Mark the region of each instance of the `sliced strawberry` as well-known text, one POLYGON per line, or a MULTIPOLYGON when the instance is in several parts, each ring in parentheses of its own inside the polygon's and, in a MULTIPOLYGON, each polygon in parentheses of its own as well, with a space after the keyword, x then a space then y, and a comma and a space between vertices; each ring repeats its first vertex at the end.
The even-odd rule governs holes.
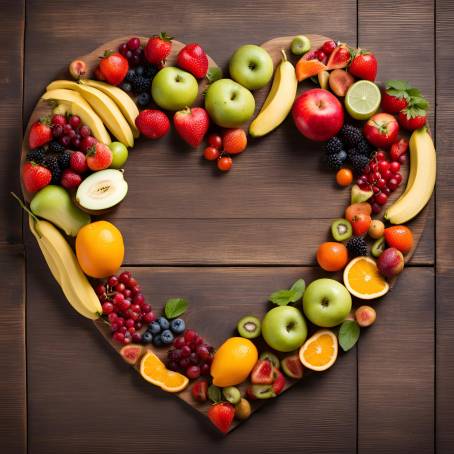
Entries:
POLYGON ((272 385, 273 390, 276 396, 280 394, 283 390, 285 386, 286 382, 285 378, 281 371, 279 369, 275 368, 274 369, 274 373, 275 377, 274 381, 272 385))
POLYGON ((327 65, 327 70, 337 69, 341 69, 346 67, 350 61, 351 55, 350 49, 346 44, 341 44, 333 50, 328 60, 327 65))
POLYGON ((193 398, 198 402, 206 402, 208 397, 207 398, 208 388, 208 384, 207 380, 202 379, 197 381, 196 381, 193 385, 191 392, 193 398))

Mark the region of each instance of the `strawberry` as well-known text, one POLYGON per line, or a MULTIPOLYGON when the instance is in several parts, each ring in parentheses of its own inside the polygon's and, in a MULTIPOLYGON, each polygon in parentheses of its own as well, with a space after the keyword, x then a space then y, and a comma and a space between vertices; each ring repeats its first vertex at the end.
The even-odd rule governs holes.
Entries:
POLYGON ((405 160, 405 155, 407 151, 409 145, 409 141, 406 139, 401 138, 401 139, 395 142, 391 145, 390 152, 390 157, 392 161, 397 161, 401 163, 402 163, 402 160, 405 160))
POLYGON ((98 142, 89 149, 86 156, 86 161, 89 169, 95 171, 103 170, 107 168, 111 165, 113 157, 111 151, 108 146, 102 143, 98 142))
POLYGON ((337 69, 341 69, 346 67, 350 61, 351 55, 350 49, 346 44, 341 44, 333 50, 328 60, 327 65, 327 70, 337 69))
POLYGON ((359 49, 354 55, 349 67, 349 72, 354 76, 360 79, 372 81, 375 81, 376 75, 377 75, 378 63, 373 53, 368 51, 359 49))
POLYGON ((285 378, 281 371, 278 370, 280 369, 274 368, 275 379, 272 385, 273 390, 276 396, 280 394, 285 386, 286 382, 285 378))
POLYGON ((385 83, 385 89, 382 94, 382 99, 381 106, 384 111, 388 113, 394 114, 399 112, 406 107, 410 99, 409 90, 413 90, 408 83, 408 82, 400 80, 391 80, 385 83))
POLYGON ((135 123, 141 134, 147 137, 152 139, 156 139, 161 137, 168 133, 170 126, 170 122, 166 114, 159 110, 148 109, 141 111, 135 120, 135 123))
POLYGON ((38 148, 48 143, 52 140, 52 130, 50 126, 50 122, 47 117, 43 117, 38 121, 32 124, 30 129, 28 141, 29 143, 29 147, 32 149, 38 148))
POLYGON ((102 76, 109 84, 114 85, 119 85, 124 79, 129 69, 128 60, 119 53, 110 50, 105 52, 104 56, 101 60, 99 64, 99 69, 102 76))
POLYGON ((410 100, 406 108, 400 111, 398 115, 398 120, 400 125, 405 129, 409 130, 413 130, 418 129, 422 127, 426 124, 428 103, 423 97, 419 96, 413 96, 410 100))
POLYGON ((206 402, 207 400, 208 384, 207 380, 202 379, 197 381, 193 384, 193 386, 191 392, 193 398, 198 402, 206 402))
POLYGON ((144 49, 144 54, 146 59, 149 63, 156 64, 164 63, 166 59, 169 55, 171 51, 172 46, 172 42, 173 37, 168 36, 165 32, 161 32, 159 36, 157 35, 152 36, 148 41, 144 49))
POLYGON ((37 164, 33 162, 25 162, 22 167, 22 178, 25 189, 29 192, 33 193, 46 186, 51 182, 52 176, 50 170, 43 166, 37 164))
POLYGON ((210 407, 208 411, 208 416, 211 422, 224 434, 228 432, 232 424, 235 412, 235 409, 233 405, 229 403, 221 402, 223 403, 218 403, 210 407))
POLYGON ((181 68, 189 72, 197 78, 203 78, 207 74, 208 68, 208 58, 201 46, 196 43, 192 43, 185 46, 179 53, 177 59, 177 65, 181 68))
POLYGON ((223 150, 230 154, 237 154, 242 153, 246 149, 247 145, 247 138, 246 134, 244 130, 240 128, 235 128, 233 129, 228 129, 224 132, 222 137, 223 145, 223 150))
POLYGON ((205 109, 200 107, 196 107, 192 108, 186 108, 175 113, 173 120, 175 128, 180 137, 190 145, 195 148, 199 146, 203 139, 209 127, 209 116, 205 109))
POLYGON ((69 189, 75 188, 79 186, 82 180, 81 176, 77 173, 70 169, 66 169, 63 173, 61 179, 61 184, 64 188, 69 189))

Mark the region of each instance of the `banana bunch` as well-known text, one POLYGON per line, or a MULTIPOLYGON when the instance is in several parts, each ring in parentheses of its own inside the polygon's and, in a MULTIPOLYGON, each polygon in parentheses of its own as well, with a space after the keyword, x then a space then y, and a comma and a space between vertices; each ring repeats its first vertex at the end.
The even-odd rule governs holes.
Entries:
POLYGON ((87 318, 94 320, 98 318, 102 312, 102 308, 96 293, 81 269, 74 253, 70 246, 58 229, 48 222, 44 220, 38 220, 29 214, 29 225, 30 229, 37 241, 51 272, 55 279, 59 284, 65 296, 73 308, 80 314, 87 318))
POLYGON ((426 127, 413 131, 409 142, 410 154, 410 170, 406 188, 404 192, 396 202, 388 208, 384 216, 391 224, 402 224, 412 219, 423 209, 430 199, 434 189, 436 177, 436 154, 434 145, 431 137, 426 127))
POLYGON ((267 134, 277 127, 284 121, 291 109, 296 96, 298 80, 297 80, 294 66, 287 60, 285 52, 282 51, 283 58, 276 70, 271 89, 259 113, 250 125, 249 132, 253 137, 260 137, 267 134))
POLYGON ((48 100, 53 99, 67 106, 72 114, 79 115, 83 123, 90 127, 95 137, 103 143, 108 145, 111 141, 106 129, 107 128, 117 140, 129 147, 134 146, 134 137, 138 137, 138 131, 135 125, 135 119, 139 113, 137 106, 131 98, 123 91, 117 87, 105 83, 87 79, 79 82, 64 80, 57 80, 48 85, 42 99, 48 100))

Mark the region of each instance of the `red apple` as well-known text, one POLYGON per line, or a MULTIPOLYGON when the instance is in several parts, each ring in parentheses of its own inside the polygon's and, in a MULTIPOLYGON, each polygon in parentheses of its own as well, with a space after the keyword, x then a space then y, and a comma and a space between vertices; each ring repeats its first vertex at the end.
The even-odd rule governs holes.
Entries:
POLYGON ((380 273, 384 276, 390 278, 395 276, 401 273, 404 267, 404 259, 402 253, 396 248, 391 247, 384 250, 378 258, 377 262, 377 266, 380 273))
POLYGON ((372 116, 365 124, 363 130, 364 135, 369 142, 376 147, 381 148, 387 148, 396 141, 399 130, 399 125, 396 119, 393 115, 385 113, 379 113, 372 116))
POLYGON ((337 134, 342 127, 344 118, 343 108, 338 99, 328 91, 324 89, 311 89, 302 94, 296 99, 292 109, 292 113, 294 121, 297 127, 302 134, 309 139, 316 141, 325 141, 337 134))

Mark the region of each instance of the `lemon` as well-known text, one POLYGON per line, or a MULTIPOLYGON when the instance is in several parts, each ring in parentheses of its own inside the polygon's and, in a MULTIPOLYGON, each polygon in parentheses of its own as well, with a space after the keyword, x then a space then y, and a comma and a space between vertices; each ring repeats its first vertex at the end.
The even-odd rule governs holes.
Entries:
POLYGON ((354 83, 347 92, 345 99, 345 106, 348 112, 354 119, 361 120, 366 120, 376 113, 380 105, 381 99, 381 94, 380 90, 376 84, 367 80, 361 80, 354 83))

